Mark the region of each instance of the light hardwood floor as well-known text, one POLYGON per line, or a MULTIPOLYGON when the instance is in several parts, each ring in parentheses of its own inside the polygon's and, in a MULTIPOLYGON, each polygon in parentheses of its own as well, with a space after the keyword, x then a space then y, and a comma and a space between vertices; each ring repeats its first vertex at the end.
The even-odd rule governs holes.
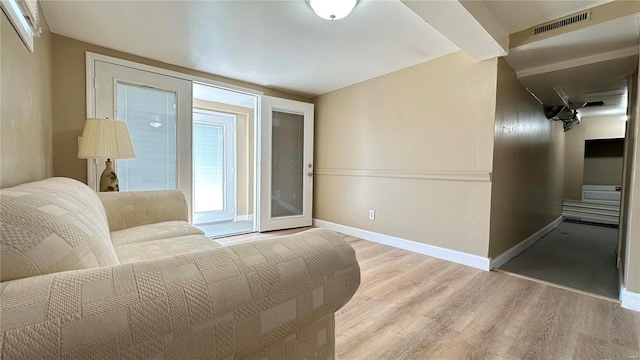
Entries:
MULTIPOLYGON (((361 285, 353 299, 336 314, 336 359, 603 359, 640 359, 640 314, 624 309, 617 303, 497 272, 487 272, 352 237, 344 236, 354 248, 361 268, 362 278, 361 285)), ((298 232, 305 228, 262 234, 252 234, 226 239, 230 244, 298 232)))

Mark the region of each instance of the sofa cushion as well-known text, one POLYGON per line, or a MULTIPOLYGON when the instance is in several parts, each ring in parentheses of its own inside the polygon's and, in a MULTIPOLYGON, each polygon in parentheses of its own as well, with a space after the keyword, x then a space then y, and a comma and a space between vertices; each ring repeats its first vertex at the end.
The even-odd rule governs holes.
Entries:
POLYGON ((108 192, 98 193, 98 196, 101 200, 105 208, 109 224, 111 231, 117 231, 133 227, 150 224, 154 224, 167 221, 189 221, 189 213, 187 203, 184 194, 179 190, 157 190, 155 191, 108 192))
POLYGON ((119 264, 110 236, 106 215, 102 204, 97 195, 86 185, 75 180, 64 178, 51 178, 46 180, 24 184, 0 190, 0 280, 5 281, 63 271, 85 269, 119 264))
POLYGON ((111 239, 114 246, 123 245, 140 242, 152 241, 167 238, 171 238, 190 235, 204 235, 204 232, 195 227, 190 225, 185 221, 167 221, 154 224, 149 224, 111 232, 111 239))
POLYGON ((165 257, 181 255, 203 251, 210 250, 221 247, 219 244, 203 235, 190 235, 171 238, 167 238, 151 241, 139 242, 128 244, 115 246, 116 251, 119 259, 122 264, 130 263, 161 258, 165 257))

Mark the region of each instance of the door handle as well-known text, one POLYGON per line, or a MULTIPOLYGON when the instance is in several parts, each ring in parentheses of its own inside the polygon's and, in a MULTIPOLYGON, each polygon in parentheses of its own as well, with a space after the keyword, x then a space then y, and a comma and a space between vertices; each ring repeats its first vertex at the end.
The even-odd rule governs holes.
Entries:
POLYGON ((622 189, 622 187, 620 186, 616 186, 615 189, 616 191, 620 192, 622 189))
POLYGON ((308 172, 307 175, 309 176, 313 176, 313 172, 308 172))

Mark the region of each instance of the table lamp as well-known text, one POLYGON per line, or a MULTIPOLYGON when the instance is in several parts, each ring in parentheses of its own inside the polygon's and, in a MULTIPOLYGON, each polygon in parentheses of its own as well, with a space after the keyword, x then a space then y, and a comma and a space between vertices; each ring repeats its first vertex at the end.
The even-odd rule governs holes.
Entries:
POLYGON ((126 123, 122 121, 106 119, 97 119, 94 118, 86 120, 79 146, 78 159, 102 159, 106 158, 106 167, 100 178, 100 192, 119 191, 118 179, 112 164, 111 159, 118 159, 135 158, 135 153, 126 123))

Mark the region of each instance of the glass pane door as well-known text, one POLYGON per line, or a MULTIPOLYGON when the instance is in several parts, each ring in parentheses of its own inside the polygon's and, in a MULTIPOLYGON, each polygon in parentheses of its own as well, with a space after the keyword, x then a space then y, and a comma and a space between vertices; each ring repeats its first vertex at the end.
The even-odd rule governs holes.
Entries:
POLYGON ((194 115, 193 135, 194 183, 194 224, 202 224, 232 220, 236 217, 235 142, 234 129, 236 120, 234 115, 204 111, 196 111, 194 115))
MULTIPOLYGON (((189 209, 192 210, 192 110, 192 85, 190 81, 116 64, 106 61, 94 59, 89 66, 93 66, 95 76, 93 85, 90 89, 88 103, 88 117, 106 118, 126 121, 136 153, 136 159, 116 160, 115 169, 119 177, 120 191, 179 189, 184 193, 189 209)), ((97 190, 100 175, 104 169, 104 160, 88 160, 88 185, 97 190)))
POLYGON ((261 107, 261 165, 259 231, 267 231, 308 226, 312 226, 313 174, 313 146, 314 108, 313 104, 266 96, 262 96, 261 107))
POLYGON ((136 159, 118 160, 118 170, 120 187, 121 191, 154 190, 176 189, 176 94, 172 92, 150 88, 145 88, 135 85, 118 82, 116 86, 116 99, 117 119, 126 122, 132 141, 135 145, 136 159))
POLYGON ((272 114, 272 170, 271 189, 272 195, 271 214, 272 218, 302 215, 304 183, 303 165, 304 155, 304 115, 274 110, 272 114))

